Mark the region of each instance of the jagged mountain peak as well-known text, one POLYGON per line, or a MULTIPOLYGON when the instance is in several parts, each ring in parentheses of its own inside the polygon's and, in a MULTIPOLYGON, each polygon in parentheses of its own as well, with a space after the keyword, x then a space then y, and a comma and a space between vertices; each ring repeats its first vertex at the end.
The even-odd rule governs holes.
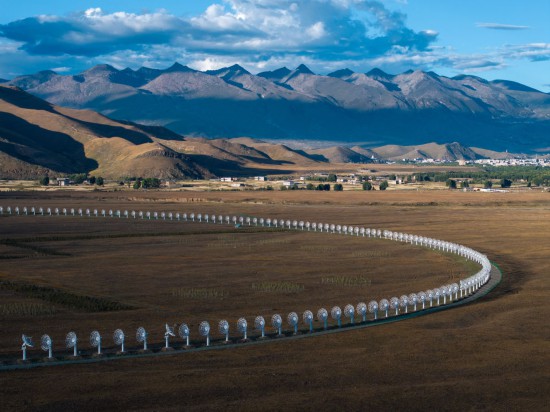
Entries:
POLYGON ((228 67, 224 67, 219 69, 213 70, 209 70, 204 73, 208 74, 222 77, 229 76, 236 76, 246 74, 250 74, 250 72, 249 72, 241 66, 237 64, 228 67))
POLYGON ((370 77, 376 79, 391 80, 394 76, 390 74, 389 74, 378 68, 374 68, 365 74, 370 77))
POLYGON ((336 78, 343 79, 347 78, 353 75, 356 72, 354 72, 348 68, 346 68, 344 69, 338 70, 330 73, 326 76, 336 78))
POLYGON ((256 75, 259 77, 265 78, 271 80, 280 80, 287 76, 291 73, 291 70, 286 67, 284 67, 271 71, 267 71, 259 73, 256 75))
POLYGON ((300 64, 294 71, 295 73, 304 74, 308 74, 313 75, 314 73, 304 64, 300 64))
POLYGON ((108 74, 117 73, 120 71, 108 64, 99 64, 87 70, 80 73, 80 74, 85 75, 97 75, 108 74))
POLYGON ((180 63, 176 62, 173 65, 163 71, 166 73, 179 72, 196 72, 196 70, 192 69, 187 66, 181 65, 180 63))
POLYGON ((106 65, 97 66, 77 76, 40 73, 11 80, 8 84, 20 87, 57 105, 96 110, 114 117, 143 123, 168 125, 177 132, 214 138, 244 136, 267 139, 274 138, 282 139, 359 141, 365 137, 385 143, 395 142, 412 144, 431 139, 441 142, 455 140, 471 146, 485 145, 493 149, 508 148, 519 151, 550 146, 550 102, 546 94, 533 92, 525 86, 503 81, 490 82, 471 76, 444 77, 432 72, 414 71, 393 76, 375 68, 365 74, 343 69, 326 76, 316 75, 303 64, 292 71, 285 67, 253 75, 236 65, 204 73, 176 63, 164 71, 146 68, 118 70, 106 65), (480 145, 477 139, 485 139, 480 145))

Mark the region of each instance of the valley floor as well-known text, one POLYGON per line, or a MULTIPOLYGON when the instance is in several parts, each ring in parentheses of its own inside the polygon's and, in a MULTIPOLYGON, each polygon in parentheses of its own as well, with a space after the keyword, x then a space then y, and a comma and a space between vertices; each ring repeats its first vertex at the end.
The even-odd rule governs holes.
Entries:
MULTIPOLYGON (((29 370, 1 372, 0 399, 5 410, 284 410, 546 410, 550 399, 550 328, 547 321, 550 311, 545 298, 550 294, 550 193, 471 193, 440 191, 406 192, 153 192, 54 192, 1 192, 0 205, 99 207, 109 209, 185 211, 293 218, 396 230, 461 243, 483 252, 503 270, 503 282, 485 298, 459 308, 388 325, 292 341, 229 350, 29 370)), ((17 353, 21 323, 36 331, 45 321, 57 336, 82 323, 83 332, 96 325, 110 332, 122 324, 131 331, 141 322, 164 324, 164 319, 199 321, 194 312, 216 320, 224 312, 229 319, 260 312, 297 310, 327 302, 377 298, 411 288, 419 290, 475 269, 445 255, 378 242, 296 233, 275 233, 177 229, 162 223, 151 225, 109 221, 100 225, 69 218, 0 217, 1 279, 66 289, 75 294, 107 297, 139 308, 127 311, 93 313, 57 308, 57 313, 35 317, 2 317, 1 351, 17 353), (331 277, 346 276, 356 282, 351 286, 325 286, 331 277), (281 282, 288 286, 285 293, 272 292, 269 282, 281 282), (192 289, 210 290, 208 300, 193 295, 192 289)), ((3 292, 3 304, 30 299, 3 292)))

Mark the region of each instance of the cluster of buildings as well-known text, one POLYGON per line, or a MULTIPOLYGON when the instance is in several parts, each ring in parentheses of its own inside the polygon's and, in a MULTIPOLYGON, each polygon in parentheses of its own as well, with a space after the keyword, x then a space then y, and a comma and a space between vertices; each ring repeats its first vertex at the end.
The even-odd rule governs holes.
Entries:
POLYGON ((540 158, 537 157, 533 158, 521 158, 499 159, 479 159, 474 161, 473 164, 478 164, 494 166, 498 167, 505 166, 533 166, 550 167, 550 158, 540 158))

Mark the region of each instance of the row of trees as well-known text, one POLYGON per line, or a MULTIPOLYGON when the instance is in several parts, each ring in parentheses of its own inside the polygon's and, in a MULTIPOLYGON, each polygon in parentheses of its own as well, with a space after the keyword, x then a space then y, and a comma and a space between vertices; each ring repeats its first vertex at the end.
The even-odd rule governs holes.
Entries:
MULTIPOLYGON (((331 191, 331 184, 320 184, 316 185, 312 183, 308 183, 306 186, 306 190, 325 191, 331 191)), ((362 190, 375 190, 374 186, 370 181, 365 181, 362 185, 362 190)), ((384 180, 379 184, 379 190, 385 190, 389 187, 388 181, 384 180)), ((343 191, 343 185, 338 183, 337 183, 332 186, 332 190, 337 191, 343 191)), ((295 190, 299 187, 295 185, 288 188, 282 185, 281 190, 295 190)))
POLYGON ((484 184, 488 181, 500 181, 501 187, 510 187, 507 182, 524 181, 532 185, 538 186, 543 185, 550 186, 550 168, 538 166, 513 166, 501 167, 487 166, 480 170, 468 170, 441 172, 432 172, 415 174, 414 176, 416 181, 423 181, 446 182, 450 180, 463 180, 468 179, 471 183, 484 184))
MULTIPOLYGON (((503 188, 510 188, 513 182, 509 179, 501 179, 500 182, 500 187, 503 188)), ((457 181, 453 179, 448 179, 445 185, 451 189, 456 189, 458 188, 457 183, 457 181)), ((493 182, 490 180, 485 180, 487 181, 483 182, 484 188, 489 189, 493 187, 493 182)), ((464 180, 460 182, 460 187, 462 188, 466 188, 470 187, 469 181, 465 180, 464 180)))
POLYGON ((133 188, 137 190, 141 188, 145 189, 154 188, 159 188, 161 183, 160 179, 156 178, 137 178, 133 184, 133 188))

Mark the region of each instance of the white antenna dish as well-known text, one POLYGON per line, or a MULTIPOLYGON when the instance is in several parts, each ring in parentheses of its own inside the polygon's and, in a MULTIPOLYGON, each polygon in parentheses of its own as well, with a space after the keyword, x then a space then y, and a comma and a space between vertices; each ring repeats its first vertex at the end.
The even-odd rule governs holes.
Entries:
POLYGON ((46 334, 41 337, 41 349, 48 352, 48 358, 51 359, 52 359, 52 341, 49 335, 46 334))
POLYGON ((125 337, 124 332, 120 329, 116 329, 113 335, 113 339, 115 344, 118 345, 122 346, 121 347, 120 353, 124 353, 125 352, 124 347, 125 337))
POLYGON ((399 299, 399 303, 400 307, 405 309, 405 313, 408 313, 408 308, 409 300, 407 295, 402 295, 399 299))
POLYGON ((100 355, 101 353, 101 336, 99 332, 97 331, 93 331, 90 335, 90 345, 93 347, 97 347, 98 349, 97 354, 100 355))
POLYGON ((303 320, 305 324, 309 326, 309 330, 311 334, 313 331, 313 322, 314 318, 313 314, 310 310, 306 310, 303 314, 303 320))
POLYGON ((65 342, 67 349, 69 349, 73 348, 73 356, 76 357, 77 355, 77 343, 78 341, 76 333, 71 331, 66 336, 65 342))
POLYGON ((441 290, 438 288, 436 288, 433 290, 434 296, 437 300, 437 305, 441 304, 440 303, 441 290))
POLYGON ((148 336, 146 331, 145 328, 141 327, 139 327, 136 332, 136 339, 138 343, 143 343, 143 350, 146 351, 147 349, 147 336, 148 336))
POLYGON ((430 302, 430 307, 434 306, 433 305, 434 290, 428 290, 424 293, 426 293, 427 300, 428 298, 430 302))
POLYGON ((410 293, 408 297, 408 301, 409 305, 413 305, 413 310, 416 311, 417 309, 418 295, 415 293, 410 293))
POLYGON ((328 326, 328 313, 326 309, 324 308, 320 308, 317 313, 317 319, 321 322, 323 322, 324 328, 326 330, 328 326))
POLYGON ((363 302, 361 302, 357 304, 356 310, 358 314, 358 315, 362 316, 362 322, 366 322, 367 310, 367 305, 363 302))
POLYGON ((334 306, 331 310, 331 317, 335 320, 337 321, 338 327, 341 327, 341 318, 342 312, 340 307, 338 306, 334 306))
POLYGON ((225 336, 225 341, 226 343, 229 342, 229 324, 227 320, 221 320, 218 325, 219 333, 225 336))
POLYGON ((422 309, 425 309, 426 293, 423 291, 422 291, 417 294, 418 300, 418 301, 422 303, 422 309))
POLYGON ((247 340, 247 322, 245 318, 240 318, 237 322, 237 328, 239 332, 243 333, 243 340, 247 340))
POLYGON ((385 316, 386 318, 388 317, 389 301, 386 299, 381 299, 379 303, 379 308, 380 310, 385 312, 385 316))
POLYGON ((26 351, 27 347, 34 347, 33 343, 32 342, 32 338, 27 336, 24 333, 22 336, 22 344, 21 348, 23 353, 22 360, 25 361, 27 360, 26 351))
POLYGON ((169 338, 171 337, 175 337, 175 334, 173 328, 171 328, 166 322, 165 327, 165 335, 164 333, 165 341, 165 349, 168 349, 169 347, 169 338))
POLYGON ((206 321, 202 321, 199 326, 199 331, 200 335, 206 337, 206 346, 209 346, 210 344, 210 338, 209 334, 210 330, 210 326, 208 322, 206 321))
POLYGON ((373 314, 375 321, 377 318, 378 310, 379 306, 377 301, 373 300, 368 304, 368 309, 369 313, 373 314))
POLYGON ((350 319, 350 323, 353 324, 354 324, 354 317, 355 309, 353 305, 349 304, 345 306, 344 311, 344 315, 348 318, 350 319))
POLYGON ((290 326, 294 328, 294 334, 297 334, 298 330, 297 330, 299 318, 296 312, 290 312, 287 317, 287 321, 289 325, 290 326))
POLYGON ((274 314, 271 319, 272 326, 276 329, 279 336, 283 333, 281 333, 282 323, 282 319, 280 315, 278 314, 274 314))
POLYGON ((254 325, 256 329, 261 331, 261 338, 265 338, 265 320, 263 316, 258 316, 255 318, 254 325))
POLYGON ((390 308, 395 310, 395 315, 397 316, 399 312, 399 304, 400 302, 398 298, 396 297, 392 297, 390 300, 390 308))
POLYGON ((189 343, 190 335, 190 331, 188 326, 184 323, 182 323, 179 328, 178 331, 178 333, 181 338, 186 340, 186 346, 190 346, 190 341, 189 343))

